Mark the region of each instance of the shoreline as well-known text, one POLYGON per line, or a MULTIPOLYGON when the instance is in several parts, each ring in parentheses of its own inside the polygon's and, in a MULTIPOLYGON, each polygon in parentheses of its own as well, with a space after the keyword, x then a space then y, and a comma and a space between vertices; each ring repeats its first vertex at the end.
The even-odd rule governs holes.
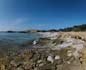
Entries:
POLYGON ((67 70, 83 70, 82 68, 86 69, 86 67, 83 66, 86 64, 86 61, 83 59, 86 59, 86 45, 86 41, 84 41, 82 37, 84 37, 85 40, 85 37, 84 36, 86 35, 85 31, 84 33, 80 32, 79 33, 71 32, 59 32, 61 33, 55 32, 57 33, 39 33, 42 34, 46 35, 42 38, 40 38, 36 40, 37 42, 35 43, 33 43, 35 40, 31 41, 31 46, 35 46, 32 48, 27 48, 29 47, 29 43, 27 41, 27 47, 19 48, 10 48, 6 51, 8 52, 1 52, 3 53, 0 57, 0 67, 4 69, 2 70, 48 70, 46 69, 51 70, 64 70, 62 69, 67 70))

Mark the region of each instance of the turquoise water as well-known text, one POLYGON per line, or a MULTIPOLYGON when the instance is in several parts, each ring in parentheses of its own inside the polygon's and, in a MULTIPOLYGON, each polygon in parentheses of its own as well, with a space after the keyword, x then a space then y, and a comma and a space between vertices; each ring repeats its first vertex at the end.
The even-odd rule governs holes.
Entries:
POLYGON ((36 39, 41 37, 39 34, 35 33, 0 33, 0 47, 4 47, 13 46, 17 46, 22 44, 29 40, 31 40, 36 39))

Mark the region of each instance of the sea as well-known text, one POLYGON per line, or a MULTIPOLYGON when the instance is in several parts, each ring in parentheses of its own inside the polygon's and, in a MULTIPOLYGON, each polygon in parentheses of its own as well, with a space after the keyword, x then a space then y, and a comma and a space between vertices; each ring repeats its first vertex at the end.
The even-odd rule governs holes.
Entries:
POLYGON ((11 47, 20 46, 26 42, 28 42, 28 41, 37 39, 41 37, 41 35, 37 33, 12 33, 0 32, 0 47, 11 47))

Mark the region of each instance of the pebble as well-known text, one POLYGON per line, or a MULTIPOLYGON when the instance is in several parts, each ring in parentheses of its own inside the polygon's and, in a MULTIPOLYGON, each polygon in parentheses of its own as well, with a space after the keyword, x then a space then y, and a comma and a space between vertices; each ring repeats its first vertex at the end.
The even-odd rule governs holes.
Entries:
POLYGON ((10 63, 12 65, 16 67, 17 65, 17 63, 16 62, 12 60, 10 63))
POLYGON ((34 70, 39 70, 36 68, 34 68, 34 70))
POLYGON ((18 70, 23 70, 25 69, 19 68, 15 69, 18 70))
POLYGON ((72 51, 70 50, 66 51, 69 53, 72 53, 72 51))
POLYGON ((5 65, 1 65, 0 68, 1 70, 5 70, 5 65))
POLYGON ((80 56, 79 55, 78 51, 74 51, 76 52, 73 52, 73 56, 76 58, 80 56))
POLYGON ((76 46, 72 46, 72 48, 76 48, 76 46))
POLYGON ((67 56, 70 56, 68 57, 72 56, 72 53, 67 53, 67 56))
POLYGON ((56 60, 60 59, 60 56, 58 54, 56 57, 55 55, 55 60, 56 60))
POLYGON ((69 63, 71 62, 67 61, 68 64, 71 64, 69 63))
POLYGON ((39 66, 43 66, 45 64, 42 63, 40 64, 39 65, 39 66))
POLYGON ((37 63, 41 63, 42 61, 43 60, 38 60, 37 63))
POLYGON ((48 56, 47 59, 48 62, 49 60, 52 64, 54 60, 53 60, 52 56, 48 56))
POLYGON ((33 45, 36 45, 37 42, 35 41, 33 41, 33 45))

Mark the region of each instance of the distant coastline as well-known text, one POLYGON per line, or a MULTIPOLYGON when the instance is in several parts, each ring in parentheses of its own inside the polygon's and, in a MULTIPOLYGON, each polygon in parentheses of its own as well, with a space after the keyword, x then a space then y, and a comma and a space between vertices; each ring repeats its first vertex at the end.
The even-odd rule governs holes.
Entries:
MULTIPOLYGON (((69 27, 61 29, 55 29, 45 30, 41 30, 33 29, 21 31, 15 31, 9 30, 10 31, 5 31, 3 32, 11 33, 30 33, 43 32, 60 32, 60 31, 64 32, 68 32, 72 31, 77 32, 82 31, 86 31, 86 24, 81 24, 83 25, 78 25, 71 27, 69 27)), ((0 31, 2 32, 4 31, 0 31)))

